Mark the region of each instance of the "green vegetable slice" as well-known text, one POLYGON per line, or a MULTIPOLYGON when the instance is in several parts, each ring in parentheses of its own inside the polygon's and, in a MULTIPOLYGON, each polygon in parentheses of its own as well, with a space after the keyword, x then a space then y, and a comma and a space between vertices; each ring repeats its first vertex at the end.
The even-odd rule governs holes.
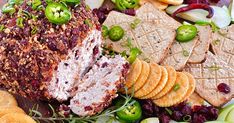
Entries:
MULTIPOLYGON (((133 100, 130 100, 126 107, 121 110, 117 112, 116 113, 119 119, 129 122, 133 122, 139 120, 141 118, 142 114, 142 110, 140 105, 138 101, 137 103, 137 101, 132 99, 133 100)), ((123 99, 119 99, 116 104, 116 107, 118 107, 122 106, 125 102, 125 100, 123 99)))
POLYGON ((197 34, 197 28, 193 25, 183 25, 179 27, 176 32, 177 32, 176 39, 178 42, 186 42, 190 41, 195 38, 195 37, 197 34))
POLYGON ((49 3, 46 8, 45 10, 45 14, 47 18, 51 23, 58 24, 64 24, 68 22, 71 18, 71 13, 68 8, 61 3, 49 3))
POLYGON ((108 35, 109 33, 109 30, 107 26, 103 25, 102 26, 102 35, 105 39, 108 35))
POLYGON ((122 27, 118 26, 113 26, 109 31, 109 36, 110 40, 114 41, 115 42, 121 40, 123 37, 125 32, 124 31, 122 27))
POLYGON ((139 1, 140 0, 115 0, 112 2, 114 2, 118 10, 123 10, 135 8, 137 5, 138 7, 139 1))

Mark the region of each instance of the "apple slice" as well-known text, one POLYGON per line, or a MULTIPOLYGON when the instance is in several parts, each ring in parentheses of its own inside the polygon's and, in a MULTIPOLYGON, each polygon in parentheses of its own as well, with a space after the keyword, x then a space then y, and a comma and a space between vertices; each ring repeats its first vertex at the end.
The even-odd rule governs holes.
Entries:
POLYGON ((226 116, 226 121, 233 122, 234 122, 234 107, 228 114, 227 118, 226 116))
POLYGON ((225 121, 221 121, 215 120, 217 121, 208 121, 204 123, 233 123, 231 122, 225 121))
MULTIPOLYGON (((188 12, 179 13, 177 16, 186 20, 193 21, 191 22, 202 21, 200 20, 207 22, 211 22, 211 19, 205 17, 208 15, 208 12, 204 10, 200 9, 193 9, 195 10, 186 11, 188 12)), ((182 4, 184 5, 175 6, 171 6, 166 9, 166 11, 168 14, 172 14, 178 9, 182 7, 187 6, 187 4, 182 4)))
POLYGON ((104 1, 105 0, 85 0, 86 5, 88 5, 91 9, 100 8, 102 5, 104 1))
MULTIPOLYGON (((212 21, 217 27, 222 28, 226 27, 230 24, 231 20, 229 13, 226 8, 223 8, 215 6, 210 6, 213 8, 214 12, 214 14, 212 18, 207 18, 208 12, 202 9, 196 9, 188 11, 181 13, 180 12, 177 16, 186 20, 188 20, 194 22, 199 21, 210 22, 212 21)), ((188 6, 185 4, 177 6, 171 6, 166 9, 166 11, 168 14, 172 14, 173 13, 178 9, 184 6, 188 6)))
POLYGON ((145 119, 139 123, 159 123, 159 119, 155 117, 151 117, 153 118, 149 118, 145 119))
POLYGON ((224 108, 220 110, 220 113, 217 119, 217 120, 221 121, 225 121, 225 120, 228 115, 230 111, 234 109, 234 104, 230 104, 232 105, 229 105, 224 108))
POLYGON ((231 3, 229 5, 229 9, 230 15, 232 19, 233 22, 234 20, 234 0, 231 0, 231 3))

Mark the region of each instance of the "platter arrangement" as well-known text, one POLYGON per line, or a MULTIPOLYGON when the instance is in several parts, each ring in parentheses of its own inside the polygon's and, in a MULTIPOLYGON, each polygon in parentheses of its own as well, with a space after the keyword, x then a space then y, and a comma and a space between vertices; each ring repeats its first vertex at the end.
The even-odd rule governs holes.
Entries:
POLYGON ((1 9, 0 20, 0 123, 101 123, 230 123, 234 123, 234 31, 233 21, 234 17, 233 1, 198 0, 96 0, 9 0, 0 2, 1 9))

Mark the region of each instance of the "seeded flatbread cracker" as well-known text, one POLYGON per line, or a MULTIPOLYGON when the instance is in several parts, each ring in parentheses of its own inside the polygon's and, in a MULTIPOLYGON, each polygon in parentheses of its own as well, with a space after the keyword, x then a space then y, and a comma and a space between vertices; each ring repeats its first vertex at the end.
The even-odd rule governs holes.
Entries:
MULTIPOLYGON (((168 49, 172 44, 174 40, 176 34, 175 29, 165 26, 160 24, 154 20, 151 20, 143 19, 144 14, 140 15, 143 14, 139 11, 138 11, 140 14, 135 17, 126 15, 118 12, 112 11, 108 16, 104 24, 105 25, 110 28, 114 25, 118 25, 122 27, 125 31, 125 35, 121 40, 117 42, 112 42, 108 37, 105 41, 105 46, 110 47, 115 51, 120 53, 125 51, 128 55, 130 50, 129 45, 130 44, 134 47, 135 47, 139 48, 142 52, 139 57, 140 59, 145 60, 149 60, 153 61, 157 63, 160 63, 165 57, 167 55, 168 49)), ((166 13, 164 12, 160 12, 164 14, 166 13)), ((145 5, 141 6, 144 7, 145 5)))
POLYGON ((189 88, 184 98, 182 98, 184 99, 180 101, 182 102, 188 99, 194 92, 196 83, 195 84, 196 81, 193 76, 189 73, 187 72, 183 72, 188 78, 189 84, 189 88))
POLYGON ((176 72, 174 68, 170 66, 165 66, 166 70, 167 68, 168 76, 168 80, 165 86, 158 94, 153 97, 152 98, 152 99, 156 99, 160 98, 170 91, 174 85, 176 80, 176 72))
POLYGON ((158 106, 163 107, 168 107, 176 104, 182 100, 185 96, 188 90, 189 86, 188 78, 185 74, 181 72, 177 72, 176 85, 178 85, 178 87, 176 91, 174 88, 168 93, 162 97, 158 99, 152 101, 158 106))
POLYGON ((195 92, 189 97, 187 102, 191 104, 192 106, 199 105, 203 105, 205 101, 202 97, 201 97, 195 92))
POLYGON ((212 39, 211 37, 212 35, 212 31, 210 26, 200 26, 196 25, 196 26, 198 30, 198 35, 199 39, 196 44, 188 61, 190 63, 196 64, 204 62, 206 58, 207 52, 209 51, 209 47, 212 39))
POLYGON ((157 0, 140 0, 140 5, 143 5, 147 3, 150 3, 154 5, 154 7, 158 8, 159 10, 163 10, 167 8, 168 6, 168 4, 161 2, 160 2, 157 0))
POLYGON ((154 63, 150 63, 150 73, 146 81, 142 87, 134 93, 134 97, 141 97, 150 93, 158 84, 159 83, 162 76, 162 72, 163 70, 158 64, 154 63))
POLYGON ((7 114, 0 118, 0 123, 36 123, 36 121, 35 121, 29 116, 25 114, 17 113, 11 113, 7 114))
POLYGON ((232 31, 234 31, 234 26, 231 26, 225 29, 220 29, 219 31, 212 34, 212 44, 211 42, 212 48, 214 52, 217 56, 218 57, 224 61, 230 66, 234 67, 234 36, 231 35, 234 34, 232 31))
POLYGON ((218 56, 214 55, 210 52, 208 52, 207 58, 205 62, 201 64, 188 64, 184 70, 192 74, 196 80, 196 89, 195 89, 198 94, 207 101, 214 106, 218 107, 223 105, 226 103, 233 97, 234 93, 234 71, 233 66, 231 66, 227 63, 219 58, 218 56), (220 83, 224 83, 228 85, 230 88, 231 92, 227 94, 218 91, 217 87, 220 83))
POLYGON ((126 78, 126 81, 125 86, 128 88, 132 87, 133 85, 136 81, 140 75, 142 70, 142 66, 143 66, 141 61, 138 59, 136 59, 133 63, 130 68, 130 72, 128 74, 126 78))
POLYGON ((192 53, 193 49, 195 46, 198 40, 198 37, 197 37, 192 40, 188 42, 182 43, 176 41, 171 45, 173 46, 169 49, 169 53, 168 54, 161 64, 162 65, 168 66, 172 66, 177 70, 182 70, 186 64, 188 60, 192 53))
POLYGON ((149 77, 150 73, 150 66, 147 62, 143 61, 141 61, 142 63, 142 70, 140 75, 136 81, 131 87, 129 90, 132 92, 133 91, 135 92, 141 88, 146 82, 148 77, 149 77), (133 88, 134 90, 132 90, 133 88))
POLYGON ((166 69, 167 68, 165 68, 161 66, 161 71, 162 69, 161 73, 162 71, 162 76, 158 84, 156 85, 158 86, 153 86, 155 87, 150 89, 148 94, 147 95, 143 95, 143 96, 138 98, 143 99, 148 99, 153 97, 161 91, 165 86, 167 82, 168 78, 168 73, 166 69))
POLYGON ((25 114, 25 112, 20 108, 16 106, 1 106, 0 109, 0 117, 1 117, 9 113, 21 113, 25 114))
MULTIPOLYGON (((141 7, 137 10, 136 16, 142 20, 147 21, 153 22, 152 21, 156 24, 154 25, 160 25, 164 27, 168 27, 173 29, 176 30, 181 24, 177 21, 168 15, 167 16, 166 12, 160 10, 155 7, 151 4, 149 3, 145 3, 147 4, 143 4, 145 5, 141 7)), ((172 34, 166 35, 166 32, 164 36, 170 37, 171 35, 172 34)))
POLYGON ((6 91, 0 90, 0 107, 3 106, 17 106, 18 105, 16 100, 11 94, 6 91))

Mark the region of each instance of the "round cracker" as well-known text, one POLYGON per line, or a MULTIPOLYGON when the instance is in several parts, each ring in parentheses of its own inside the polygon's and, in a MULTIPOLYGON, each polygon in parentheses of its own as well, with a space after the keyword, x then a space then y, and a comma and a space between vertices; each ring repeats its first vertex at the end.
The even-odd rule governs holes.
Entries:
POLYGON ((180 88, 179 89, 175 91, 174 89, 171 89, 167 94, 162 97, 158 99, 152 101, 158 106, 163 107, 167 107, 172 106, 179 103, 185 96, 189 88, 189 82, 188 78, 185 74, 181 72, 177 72, 177 76, 175 84, 178 84, 180 88))
POLYGON ((134 93, 134 97, 137 97, 138 98, 148 94, 157 86, 160 81, 162 75, 161 68, 158 64, 154 63, 150 63, 150 71, 149 76, 146 81, 144 85, 142 86, 144 87, 142 87, 134 93))
POLYGON ((185 101, 186 100, 194 93, 195 89, 195 84, 196 80, 194 78, 192 74, 191 76, 191 74, 187 72, 183 72, 188 78, 189 84, 189 88, 185 96, 181 102, 185 101))
POLYGON ((130 71, 127 76, 126 79, 125 87, 126 86, 128 88, 132 87, 133 85, 136 81, 140 75, 142 70, 142 62, 138 59, 136 59, 133 63, 130 69, 130 71))
POLYGON ((138 90, 145 84, 150 73, 150 66, 147 62, 143 61, 141 61, 142 63, 142 70, 140 75, 133 86, 129 89, 131 93, 132 91, 136 92, 138 90), (135 90, 132 90, 133 89, 135 90))
POLYGON ((165 66, 166 69, 168 73, 168 79, 167 83, 163 89, 156 95, 153 97, 152 98, 152 99, 156 99, 160 98, 166 94, 171 90, 174 85, 176 80, 176 75, 177 77, 176 72, 176 70, 171 66, 165 66))
POLYGON ((0 123, 36 123, 36 121, 35 121, 29 116, 25 114, 19 113, 11 113, 7 114, 0 118, 0 123))
POLYGON ((7 114, 12 113, 21 113, 25 114, 25 112, 20 108, 16 106, 11 106, 7 107, 9 106, 3 106, 5 107, 0 107, 0 117, 1 117, 7 114))
POLYGON ((6 91, 0 90, 0 106, 17 106, 18 105, 16 99, 12 96, 14 95, 12 95, 6 91))
POLYGON ((154 79, 152 84, 151 86, 153 87, 144 88, 147 89, 148 89, 150 93, 149 93, 146 95, 140 97, 140 99, 148 99, 153 97, 161 91, 165 86, 168 80, 168 73, 166 69, 167 68, 165 68, 161 66, 160 65, 162 75, 158 84, 156 85, 154 85, 154 79), (152 89, 149 89, 150 88, 152 89))
POLYGON ((183 3, 183 0, 158 0, 158 1, 168 4, 175 5, 179 5, 183 3))

